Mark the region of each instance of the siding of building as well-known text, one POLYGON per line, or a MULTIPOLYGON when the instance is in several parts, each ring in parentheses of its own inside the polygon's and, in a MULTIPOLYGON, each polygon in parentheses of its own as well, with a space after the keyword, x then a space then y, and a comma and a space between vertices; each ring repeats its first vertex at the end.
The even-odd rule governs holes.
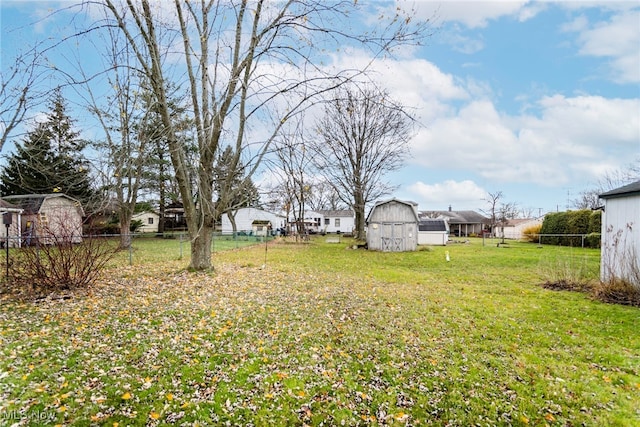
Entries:
POLYGON ((142 227, 138 228, 137 232, 144 233, 158 233, 159 217, 158 213, 146 211, 132 215, 132 221, 140 220, 142 223, 142 227))
POLYGON ((416 207, 416 203, 392 199, 390 200, 376 203, 370 212, 367 218, 367 245, 370 250, 377 250, 394 252, 409 251, 416 250, 417 246, 418 219, 416 207))
MULTIPOLYGON (((255 208, 242 208, 235 213, 236 231, 239 232, 253 232, 254 228, 254 221, 268 221, 271 225, 271 230, 274 230, 286 227, 286 218, 283 216, 259 209, 255 208)), ((222 234, 229 234, 233 232, 233 227, 227 213, 222 216, 222 234)))
POLYGON ((601 280, 608 281, 614 278, 624 279, 640 288, 640 181, 603 194, 599 196, 605 201, 602 223, 601 246, 601 280))

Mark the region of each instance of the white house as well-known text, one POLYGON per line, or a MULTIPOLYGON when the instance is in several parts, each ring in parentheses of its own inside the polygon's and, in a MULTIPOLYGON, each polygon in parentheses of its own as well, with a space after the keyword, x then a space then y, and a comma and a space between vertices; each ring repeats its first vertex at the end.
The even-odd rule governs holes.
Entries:
MULTIPOLYGON (((251 232, 257 235, 266 235, 270 230, 274 231, 281 228, 285 228, 287 221, 285 216, 266 211, 256 208, 241 208, 236 211, 234 217, 236 227, 235 232, 251 232)), ((234 232, 234 229, 228 213, 222 214, 221 229, 223 234, 230 234, 234 232)))
POLYGON ((154 212, 150 211, 145 211, 137 213, 132 216, 132 222, 133 222, 138 220, 142 222, 142 226, 136 230, 137 232, 146 233, 157 233, 158 231, 159 220, 160 218, 158 214, 154 212))
POLYGON ((351 210, 321 210, 317 212, 323 217, 320 229, 322 232, 329 233, 352 233, 355 227, 355 213, 351 210))
POLYGON ((533 226, 542 225, 542 218, 528 218, 524 219, 510 219, 496 225, 495 230, 495 237, 518 240, 525 238, 523 231, 528 228, 533 226))
POLYGON ((449 238, 449 225, 447 219, 421 219, 418 224, 418 245, 446 245, 449 238))
POLYGON ((615 278, 626 280, 640 289, 640 180, 630 184, 599 195, 604 202, 604 210, 602 220, 601 243, 601 281, 608 281, 615 278))

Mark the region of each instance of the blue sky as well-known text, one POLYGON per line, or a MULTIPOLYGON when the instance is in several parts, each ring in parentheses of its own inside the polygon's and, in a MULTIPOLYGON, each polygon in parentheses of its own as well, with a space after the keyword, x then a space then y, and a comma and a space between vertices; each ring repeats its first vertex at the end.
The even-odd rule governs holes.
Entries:
MULTIPOLYGON (((424 47, 396 52, 396 56, 374 63, 375 77, 394 97, 413 109, 421 125, 411 143, 411 154, 405 167, 388 178, 399 187, 393 196, 418 202, 421 210, 466 209, 478 210, 487 208, 486 193, 502 191, 505 202, 513 202, 533 213, 561 210, 582 191, 593 187, 602 174, 640 161, 640 2, 617 2, 441 1, 417 1, 417 17, 432 18, 435 13, 437 30, 424 47)), ((68 25, 69 19, 50 20, 22 28, 60 7, 61 2, 13 2, 4 0, 0 2, 3 65, 20 40, 56 36, 55 25, 68 25), (7 33, 9 27, 22 30, 7 33)), ((368 2, 375 7, 405 7, 410 2, 368 2)), ((341 60, 353 64, 367 59, 345 55, 341 60)), ((2 153, 12 148, 7 144, 2 153)))

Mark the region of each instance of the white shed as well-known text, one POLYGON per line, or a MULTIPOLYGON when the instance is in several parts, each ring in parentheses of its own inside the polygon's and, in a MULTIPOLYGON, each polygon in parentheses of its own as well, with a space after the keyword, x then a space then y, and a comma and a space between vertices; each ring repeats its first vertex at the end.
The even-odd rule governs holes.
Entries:
POLYGON ((601 281, 608 281, 615 278, 626 280, 640 289, 640 180, 630 184, 599 195, 604 202, 604 209, 602 221, 601 244, 601 281))
POLYGON ((443 219, 421 219, 418 224, 418 245, 446 245, 449 238, 449 226, 447 220, 443 219))
POLYGON ((399 200, 394 198, 383 202, 377 202, 371 210, 367 218, 367 231, 366 240, 369 249, 390 252, 415 251, 417 247, 417 240, 418 222, 417 205, 415 202, 399 200))
POLYGON ((53 244, 58 241, 69 240, 76 244, 82 242, 84 211, 79 201, 62 193, 53 193, 51 194, 35 194, 6 196, 4 199, 20 208, 24 211, 20 218, 21 222, 21 231, 24 243, 28 245, 38 242, 46 244, 53 244))

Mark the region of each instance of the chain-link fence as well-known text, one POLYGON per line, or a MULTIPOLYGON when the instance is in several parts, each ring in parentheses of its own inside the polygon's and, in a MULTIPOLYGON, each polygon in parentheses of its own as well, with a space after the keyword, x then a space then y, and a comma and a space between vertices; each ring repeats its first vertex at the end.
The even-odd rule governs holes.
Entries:
MULTIPOLYGON (((75 236, 32 236, 28 238, 17 236, 0 236, 0 247, 3 251, 0 263, 3 272, 15 262, 20 262, 20 253, 29 248, 37 250, 42 248, 61 245, 68 243, 78 246, 99 241, 118 250, 113 258, 115 263, 133 265, 182 259, 188 260, 190 256, 190 237, 185 231, 159 234, 144 234, 134 233, 124 236, 117 234, 110 234, 75 236), (132 244, 126 244, 129 240, 132 244)), ((276 237, 269 235, 257 235, 251 232, 225 233, 225 234, 217 232, 212 234, 211 247, 213 253, 223 251, 240 248, 251 245, 264 244, 276 237)))

